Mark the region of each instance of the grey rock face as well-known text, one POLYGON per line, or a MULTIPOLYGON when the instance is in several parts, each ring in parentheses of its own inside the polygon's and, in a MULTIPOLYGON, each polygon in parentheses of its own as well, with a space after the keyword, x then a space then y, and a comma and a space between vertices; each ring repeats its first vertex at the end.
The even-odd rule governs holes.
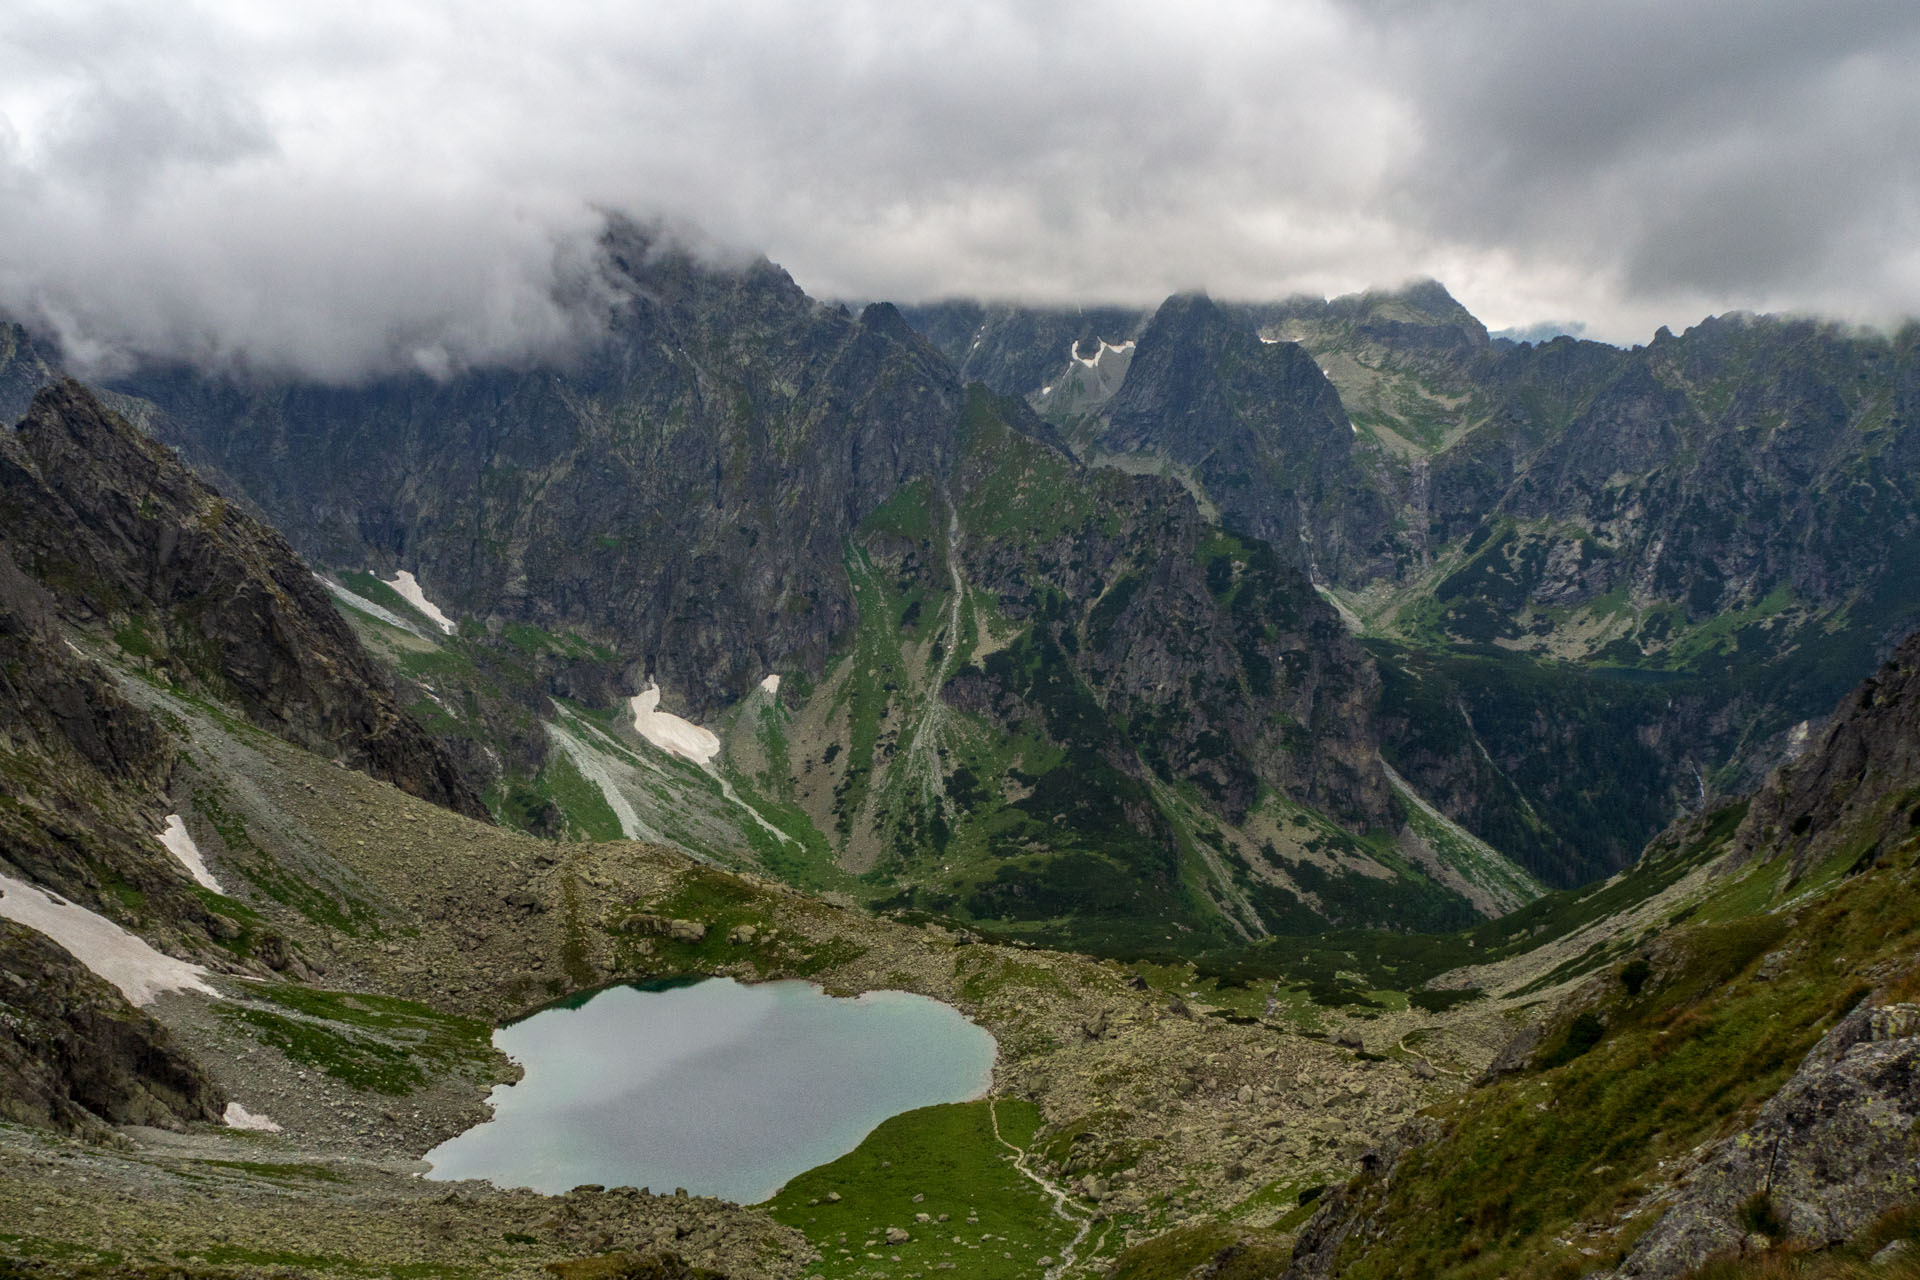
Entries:
MULTIPOLYGON (((1385 822, 1389 811, 1388 786, 1378 764, 1374 715, 1380 684, 1371 663, 1300 569, 1271 547, 1250 541, 1203 554, 1210 531, 1183 490, 1168 481, 1095 471, 1086 482, 1098 495, 1097 518, 1051 538, 970 537, 963 551, 972 577, 995 594, 1008 617, 1037 624, 1033 662, 987 661, 983 672, 963 672, 948 686, 948 700, 1004 723, 1052 717, 1056 742, 1070 739, 1069 720, 1025 677, 1035 663, 1068 665, 1078 672, 1127 739, 1164 776, 1193 781, 1237 822, 1264 783, 1361 825, 1385 822)), ((1123 774, 1139 771, 1131 759, 1114 756, 1111 763, 1123 774)), ((977 481, 963 466, 954 481, 963 490, 977 481)))
POLYGON ((1095 441, 1114 453, 1151 449, 1193 470, 1228 524, 1273 544, 1286 555, 1299 548, 1314 571, 1330 579, 1361 582, 1394 570, 1393 514, 1384 496, 1385 484, 1355 457, 1354 433, 1337 392, 1305 349, 1292 342, 1265 342, 1247 325, 1203 296, 1183 294, 1164 303, 1141 335, 1125 382, 1105 407, 1105 426, 1095 441))
MULTIPOLYGON (((602 705, 657 679, 676 713, 709 724, 771 672, 818 677, 848 644, 856 621, 848 555, 868 557, 904 589, 949 593, 952 548, 969 592, 985 591, 1050 673, 996 658, 942 681, 941 698, 1003 726, 1045 720, 1048 739, 1073 750, 1078 785, 1034 797, 1036 857, 1060 853, 1059 831, 1086 815, 1076 841, 1103 856, 1119 848, 1150 885, 1176 885, 1179 841, 1154 796, 1155 783, 1191 783, 1231 822, 1243 817, 1264 785, 1362 826, 1389 823, 1393 812, 1371 719, 1379 685, 1369 662, 1291 556, 1248 541, 1236 558, 1208 551, 1209 527, 1172 482, 1079 469, 1053 428, 1016 402, 982 411, 1006 439, 984 450, 955 370, 887 305, 854 315, 813 302, 771 263, 729 271, 698 263, 621 224, 604 243, 608 277, 627 298, 604 341, 567 369, 469 371, 443 384, 401 380, 355 389, 222 382, 184 371, 146 372, 117 386, 156 435, 233 483, 322 563, 411 569, 434 600, 497 631, 516 621, 573 634, 613 652, 598 671, 547 671, 539 697, 505 707, 497 722, 537 723, 551 695, 602 705), (1066 530, 1006 530, 993 510, 1008 455, 1027 448, 1052 458, 1046 501, 1089 514, 1066 530), (867 521, 902 492, 921 493, 931 537, 876 532, 867 521), (1078 702, 1067 707, 1054 667, 1071 669, 1078 702)), ((891 853, 936 844, 947 813, 880 832, 868 844, 891 853)), ((487 738, 522 771, 542 754, 542 734, 487 738)), ((851 845, 866 841, 868 815, 841 811, 838 832, 851 845)), ((1024 887, 994 911, 1033 909, 1024 887)))
POLYGON ((1068 366, 1071 351, 1089 355, 1101 340, 1114 345, 1136 338, 1149 317, 1149 312, 1128 308, 1033 308, 955 301, 902 308, 904 318, 938 348, 965 381, 981 383, 1001 395, 1027 396, 1054 379, 1068 366))
POLYGON ((1746 859, 1791 854, 1796 875, 1803 873, 1818 835, 1835 830, 1856 831, 1862 839, 1861 870, 1920 823, 1920 807, 1895 805, 1920 774, 1920 633, 1909 637, 1886 663, 1839 707, 1826 725, 1817 744, 1798 761, 1781 769, 1756 799, 1738 835, 1739 854, 1746 859))
POLYGON ((20 326, 0 321, 0 422, 15 422, 24 414, 36 392, 58 378, 56 359, 43 352, 33 338, 20 326))
POLYGON ((480 818, 486 811, 444 754, 394 702, 385 678, 333 608, 311 573, 280 537, 207 487, 165 450, 105 408, 77 383, 66 381, 41 390, 24 422, 0 442, 0 522, 20 571, 44 584, 62 615, 73 624, 115 632, 173 678, 233 703, 257 724, 295 743, 333 755, 422 797, 480 818))
POLYGON ((177 753, 161 724, 122 695, 109 671, 69 647, 59 623, 59 602, 16 565, 16 549, 0 535, 0 768, 0 867, 134 928, 165 921, 168 933, 201 943, 224 936, 227 921, 211 912, 148 833, 159 830, 167 811, 164 793, 177 753), (108 882, 136 890, 142 909, 138 920, 108 882))
POLYGON ((0 1119, 98 1133, 108 1125, 142 1125, 176 1128, 188 1122, 219 1120, 227 1099, 175 1045, 167 1030, 54 943, 25 927, 0 919, 0 1119))
POLYGON ((1756 1195, 1768 1197, 1789 1238, 1820 1246, 1846 1242, 1886 1209, 1910 1201, 1920 1176, 1912 1135, 1920 1110, 1920 1006, 1898 1005, 1887 1008, 1860 1008, 1840 1022, 1820 1042, 1748 1130, 1714 1146, 1681 1181, 1672 1204, 1617 1271, 1618 1276, 1663 1280, 1690 1271, 1713 1252, 1740 1246, 1750 1229, 1742 1222, 1743 1210, 1756 1195))
POLYGON ((908 478, 941 474, 950 461, 961 391, 951 367, 886 304, 854 316, 809 299, 782 270, 764 261, 737 272, 705 267, 628 224, 615 224, 604 245, 609 285, 627 298, 604 341, 568 368, 474 371, 442 384, 414 378, 349 389, 213 381, 187 370, 143 374, 118 388, 153 403, 152 430, 237 485, 320 563, 412 569, 432 596, 465 616, 511 619, 588 635, 635 661, 633 692, 654 674, 688 716, 700 721, 744 694, 770 670, 819 672, 831 644, 852 622, 852 600, 842 565, 847 536, 908 478))

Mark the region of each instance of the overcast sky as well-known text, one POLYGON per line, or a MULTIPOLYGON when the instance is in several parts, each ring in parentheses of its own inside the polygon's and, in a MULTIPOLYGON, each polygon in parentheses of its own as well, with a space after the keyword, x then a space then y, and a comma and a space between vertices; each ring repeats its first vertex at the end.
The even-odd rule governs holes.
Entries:
POLYGON ((0 310, 56 330, 83 361, 169 356, 289 367, 321 377, 539 355, 591 329, 591 309, 577 306, 598 207, 673 218, 719 243, 767 253, 816 296, 913 300, 961 294, 1046 302, 1152 302, 1180 287, 1236 299, 1333 292, 1436 276, 1493 327, 1580 320, 1589 335, 1627 343, 1729 308, 1807 310, 1876 323, 1920 311, 1920 6, 1895 0, 1661 0, 1645 3, 1037 3, 633 2, 275 4, 8 0, 0 27, 0 310))

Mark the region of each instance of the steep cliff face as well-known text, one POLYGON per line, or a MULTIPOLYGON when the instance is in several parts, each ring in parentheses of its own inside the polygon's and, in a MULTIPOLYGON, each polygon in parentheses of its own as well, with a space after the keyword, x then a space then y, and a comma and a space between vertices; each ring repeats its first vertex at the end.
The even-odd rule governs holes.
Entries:
MULTIPOLYGON (((1127 382, 1106 407, 1117 448, 1162 450, 1191 466, 1210 446, 1225 451, 1200 479, 1208 497, 1252 531, 1284 541, 1288 508, 1312 509, 1330 487, 1349 486, 1360 544, 1316 559, 1325 580, 1355 592, 1376 627, 1415 638, 1509 645, 1569 657, 1688 666, 1728 651, 1724 636, 1696 634, 1711 618, 1773 619, 1766 655, 1797 645, 1831 654, 1802 624, 1848 604, 1847 633, 1865 636, 1815 689, 1796 668, 1795 705, 1828 706, 1917 619, 1892 583, 1911 577, 1916 515, 1916 327, 1886 337, 1795 318, 1728 315, 1628 350, 1566 337, 1534 345, 1496 339, 1436 282, 1386 292, 1249 305, 1173 298, 1142 327, 1127 382), (1246 357, 1248 329, 1275 351, 1266 363, 1246 357), (1342 442, 1329 424, 1344 420, 1358 440, 1342 442), (1259 461, 1263 435, 1284 465, 1259 461)), ((957 354, 963 330, 1004 346, 1088 328, 1071 313, 949 306, 912 313, 957 354)), ((1031 363, 995 358, 1009 389, 1032 398, 1072 366, 1066 354, 1031 349, 1031 363)), ((1316 547, 1332 535, 1310 528, 1316 547)))
MULTIPOLYGON (((958 429, 956 466, 938 482, 915 482, 863 523, 847 561, 858 604, 858 632, 817 684, 781 685, 777 708, 745 704, 754 750, 730 746, 758 792, 808 812, 843 866, 893 891, 885 900, 1099 945, 1164 946, 1170 938, 1229 938, 1325 923, 1327 909, 1302 883, 1323 866, 1288 814, 1322 840, 1351 840, 1320 813, 1358 830, 1393 827, 1399 818, 1371 731, 1376 685, 1371 666, 1302 573, 1262 543, 1229 535, 1202 520, 1185 490, 1164 480, 1081 466, 1025 404, 973 387, 958 429)), ((1327 869, 1330 880, 1398 880, 1355 844, 1352 863, 1327 869)), ((1427 885, 1439 909, 1471 914, 1457 894, 1427 885)))
MULTIPOLYGON (((1175 474, 1229 523, 1294 549, 1341 598, 1388 664, 1385 751, 1398 769, 1452 814, 1559 884, 1618 868, 1662 824, 1712 796, 1753 788, 1843 693, 1920 621, 1909 584, 1920 571, 1920 489, 1915 489, 1915 328, 1886 337, 1798 319, 1721 317, 1629 350, 1563 337, 1534 345, 1495 338, 1437 283, 1347 297, 1207 306, 1174 298, 1140 332, 1123 385, 1088 408, 1072 358, 1018 366, 1026 394, 1089 458, 1175 474), (1606 737, 1623 743, 1630 767, 1618 778, 1576 769, 1529 779, 1545 755, 1604 756, 1606 737), (1046 386, 1066 387, 1079 409, 1055 413, 1046 386), (1247 356, 1255 330, 1267 361, 1247 356)), ((1006 342, 1052 314, 979 311, 976 338, 1006 342)), ((962 318, 951 308, 915 314, 919 322, 959 339, 962 318)))
POLYGON ((1243 303, 1230 309, 1268 341, 1294 341, 1307 348, 1339 389, 1343 405, 1357 431, 1381 442, 1394 455, 1408 458, 1446 445, 1483 412, 1478 385, 1492 348, 1486 328, 1437 282, 1426 279, 1395 290, 1376 290, 1329 299, 1302 296, 1271 303, 1243 303))
POLYGON ((763 261, 739 271, 706 267, 627 224, 615 224, 604 243, 608 285, 625 297, 606 338, 569 369, 472 371, 438 384, 423 377, 354 389, 210 382, 188 371, 140 376, 119 387, 158 406, 147 423, 157 435, 234 480, 308 554, 327 566, 413 570, 432 598, 458 615, 577 630, 635 660, 635 689, 652 673, 696 719, 734 702, 774 669, 817 671, 852 615, 842 564, 845 537, 905 481, 947 465, 961 388, 947 364, 884 303, 855 316, 810 300, 781 270, 763 261))
POLYGON ((168 678, 231 702, 262 727, 300 744, 331 754, 427 799, 479 816, 485 809, 418 724, 396 707, 382 675, 331 606, 317 581, 280 538, 210 490, 166 451, 99 404, 85 389, 69 380, 40 391, 26 419, 0 443, 0 519, 16 567, 44 587, 68 622, 107 634, 168 678))
POLYGON ((1393 516, 1369 460, 1356 456, 1355 435, 1337 392, 1305 349, 1292 342, 1264 342, 1246 323, 1203 296, 1177 296, 1160 307, 1140 338, 1124 383, 1103 410, 1104 426, 1093 436, 1096 448, 1115 455, 1151 451, 1175 461, 1197 479, 1228 525, 1267 541, 1289 556, 1298 548, 1308 569, 1324 578, 1363 581, 1394 570, 1393 516))
MULTIPOLYGON (((623 298, 605 338, 568 368, 478 371, 353 389, 215 381, 187 371, 141 373, 116 387, 140 422, 236 487, 333 571, 409 569, 434 602, 463 621, 458 635, 392 633, 389 649, 416 688, 409 702, 449 738, 511 822, 548 833, 662 834, 709 854, 750 849, 803 879, 860 875, 876 896, 996 918, 1059 921, 1101 902, 1106 919, 1160 899, 1182 925, 1295 928, 1326 918, 1323 904, 1279 863, 1296 854, 1314 874, 1398 879, 1354 843, 1358 871, 1295 847, 1389 829, 1401 820, 1376 752, 1378 692, 1370 660, 1318 597, 1300 555, 1303 521, 1352 516, 1315 545, 1344 556, 1356 513, 1338 479, 1349 471, 1352 434, 1335 395, 1297 348, 1263 343, 1202 299, 1167 309, 1128 422, 1174 413, 1189 429, 1178 465, 1276 468, 1318 486, 1311 502, 1249 507, 1231 534, 1204 520, 1187 490, 1117 468, 1084 469, 1065 448, 1065 436, 1019 403, 970 396, 942 354, 885 304, 855 315, 810 300, 777 267, 702 264, 628 224, 612 224, 603 245, 607 285, 623 298), (727 734, 729 750, 704 774, 648 775, 623 699, 657 681, 665 709, 727 734), (1140 873, 1123 896, 1105 893, 1105 874, 1059 874, 1116 857, 1140 873), (1321 399, 1295 413, 1295 389, 1317 385, 1321 399)), ((1129 313, 948 316, 949 346, 965 323, 998 376, 1043 333, 1057 333, 1055 359, 1113 374, 1126 365, 1129 313)), ((1421 887, 1445 914, 1464 901, 1434 884, 1421 887)), ((366 574, 344 576, 353 591, 382 591, 366 574)))
POLYGON ((1920 563, 1920 489, 1915 488, 1912 335, 1889 340, 1795 320, 1717 319, 1628 352, 1565 340, 1490 355, 1485 382, 1494 398, 1485 421, 1428 464, 1424 517, 1436 570, 1367 612, 1376 625, 1423 647, 1490 644, 1627 675, 1670 696, 1636 723, 1635 737, 1662 757, 1663 788, 1677 800, 1753 787, 1784 754, 1802 747, 1808 729, 1920 619, 1909 585, 1920 563))
POLYGON ((1484 647, 1461 651, 1367 640, 1383 679, 1378 719, 1383 753, 1390 764, 1449 815, 1556 888, 1572 888, 1631 866, 1650 832, 1708 801, 1706 775, 1714 763, 1701 744, 1725 734, 1732 719, 1724 702, 1694 682, 1648 679, 1637 672, 1582 666, 1484 647))
POLYGON ((902 308, 905 319, 939 349, 965 382, 979 382, 999 394, 1025 397, 1040 391, 1071 371, 1076 360, 1093 360, 1103 343, 1114 348, 1136 339, 1152 313, 1125 307, 1036 308, 954 301, 902 308))
MULTIPOLYGON (((957 572, 961 598, 950 597, 930 640, 940 700, 962 715, 938 734, 936 778, 945 801, 936 831, 906 821, 897 849, 911 859, 916 842, 949 871, 965 852, 978 856, 959 880, 924 885, 920 900, 999 920, 1083 916, 1082 938, 1164 941, 1170 924, 1240 936, 1322 919, 1261 832, 1272 829, 1274 804, 1311 806, 1357 829, 1392 827, 1398 819, 1371 731, 1377 683, 1370 665, 1299 570, 1261 543, 1228 535, 1203 521, 1185 491, 1169 481, 1080 467, 1021 402, 973 391, 951 484, 951 541, 920 554, 879 530, 864 545, 885 579, 934 594, 957 572)), ((908 717, 879 789, 910 775, 922 734, 908 717)))
MULTIPOLYGON (((969 539, 964 552, 976 580, 995 592, 1007 616, 1024 621, 1043 613, 1054 596, 1070 603, 1071 615, 1049 624, 1071 628, 1068 653, 1101 702, 1169 778, 1194 782, 1234 821, 1241 821, 1265 785, 1364 827, 1389 823, 1390 807, 1372 728, 1379 684, 1370 662, 1301 569, 1263 542, 1241 539, 1206 523, 1180 487, 1167 481, 1097 470, 1080 473, 1080 484, 1099 495, 1079 527, 1047 528, 1058 520, 1057 496, 1042 496, 1036 524, 969 539)), ((964 492, 986 480, 964 466, 956 481, 964 492)), ((1017 402, 1002 402, 1001 413, 1016 420, 1026 412, 1017 402)), ((988 455, 997 467, 1002 449, 976 449, 969 461, 988 455)), ((996 514, 1004 522, 1013 514, 1003 505, 996 514)))
POLYGON ((1891 658, 1838 707, 1804 757, 1780 770, 1759 794, 1738 836, 1738 855, 1743 859, 1763 861, 1786 860, 1796 878, 1805 875, 1823 853, 1829 857, 1840 835, 1854 859, 1847 871, 1857 873, 1873 866, 1887 852, 1908 842, 1920 827, 1920 634, 1908 637, 1891 658))
POLYGON ((14 422, 24 415, 35 393, 58 378, 58 358, 42 351, 35 339, 21 326, 0 321, 0 422, 14 422))
POLYGON ((1485 377, 1497 401, 1469 445, 1497 453, 1503 441, 1513 462, 1507 489, 1497 495, 1469 482, 1467 500, 1448 495, 1457 473, 1435 461, 1432 499, 1448 538, 1463 528, 1454 512, 1480 505, 1479 542, 1468 541, 1465 573, 1484 573, 1488 587, 1473 593, 1493 607, 1478 620, 1449 613, 1447 627, 1469 637, 1541 645, 1556 628, 1539 626, 1551 608, 1584 608, 1617 593, 1637 606, 1609 632, 1595 631, 1587 652, 1612 644, 1613 660, 1666 656, 1696 626, 1717 615, 1768 609, 1792 632, 1804 614, 1829 611, 1850 598, 1867 605, 1872 627, 1898 626, 1907 618, 1887 598, 1888 579, 1908 569, 1918 518, 1909 467, 1915 452, 1911 340, 1857 335, 1811 322, 1733 317, 1703 322, 1680 337, 1664 333, 1646 348, 1598 353, 1567 340, 1506 353, 1490 362, 1485 377), (1539 394, 1542 378, 1562 384, 1558 397, 1539 394))
MULTIPOLYGON (((4 771, 0 808, 0 868, 135 928, 161 928, 190 953, 205 954, 222 927, 150 836, 164 825, 166 785, 177 749, 158 721, 123 697, 111 672, 68 647, 55 599, 18 569, 12 554, 0 554, 0 769, 4 771)), ((13 550, 0 540, 0 553, 13 550)))
POLYGON ((1909 592, 1920 528, 1920 491, 1914 488, 1915 330, 1886 337, 1788 317, 1724 316, 1628 350, 1563 337, 1537 345, 1495 341, 1436 284, 1391 293, 1244 308, 1263 337, 1297 339, 1327 373, 1356 428, 1395 460, 1385 486, 1396 511, 1394 580, 1335 577, 1373 630, 1425 646, 1493 644, 1555 658, 1657 669, 1698 679, 1727 715, 1701 717, 1688 733, 1665 732, 1709 771, 1732 762, 1724 786, 1752 786, 1777 757, 1784 729, 1827 708, 1920 620, 1909 592))
MULTIPOLYGON (((259 779, 209 779, 208 742, 189 742, 178 709, 193 703, 241 733, 272 742, 246 721, 459 810, 484 812, 422 729, 394 706, 383 677, 285 543, 208 490, 169 454, 103 408, 79 385, 61 381, 40 390, 21 426, 0 437, 0 867, 11 902, 0 921, 0 1116, 97 1135, 110 1125, 177 1126, 220 1119, 226 1098, 164 1028, 87 967, 151 947, 132 967, 182 956, 226 972, 308 974, 294 946, 254 908, 210 887, 214 882, 159 837, 193 811, 183 774, 249 788, 259 779), (26 925, 49 900, 72 920, 102 917, 80 928, 85 962, 26 925)), ((248 839, 207 793, 200 829, 248 839)), ((294 881, 284 871, 260 872, 271 893, 287 896, 294 881)))

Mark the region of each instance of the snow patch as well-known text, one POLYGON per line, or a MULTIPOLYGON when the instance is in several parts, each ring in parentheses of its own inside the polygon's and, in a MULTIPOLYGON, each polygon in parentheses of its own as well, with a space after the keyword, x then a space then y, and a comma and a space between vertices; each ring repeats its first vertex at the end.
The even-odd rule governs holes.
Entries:
POLYGON ((160 953, 141 939, 95 913, 21 881, 0 874, 0 917, 36 930, 64 948, 92 972, 117 987, 135 1005, 149 1004, 162 992, 192 990, 219 999, 219 993, 204 980, 208 972, 200 966, 160 953))
POLYGON ((217 893, 225 893, 222 885, 210 871, 181 817, 176 814, 167 816, 165 830, 155 836, 183 866, 198 884, 217 893))
MULTIPOLYGON (((647 689, 630 700, 636 729, 646 741, 666 752, 692 761, 713 777, 725 799, 748 813, 758 825, 783 843, 791 842, 792 838, 771 823, 750 804, 740 798, 715 764, 722 745, 717 735, 680 717, 657 710, 661 692, 656 684, 649 684, 647 689)), ((762 681, 762 689, 777 688, 779 676, 773 675, 762 681)))
POLYGON ((412 606, 441 629, 445 633, 451 635, 456 631, 456 624, 432 602, 425 595, 414 575, 410 571, 399 570, 393 578, 384 581, 412 606))
POLYGON ((416 624, 329 579, 321 577, 320 581, 328 591, 344 604, 381 622, 423 639, 429 639, 416 624))
POLYGON ((781 679, 780 674, 774 673, 767 676, 760 682, 759 689, 771 695, 777 695, 780 687, 781 679))
POLYGON ((678 716, 657 710, 662 694, 657 684, 650 684, 647 689, 630 700, 636 730, 648 742, 669 753, 683 757, 703 766, 709 764, 721 751, 721 741, 715 734, 678 716))
POLYGON ((252 1114, 238 1102, 230 1102, 222 1115, 226 1126, 238 1129, 277 1133, 282 1131, 282 1127, 264 1114, 252 1114))
POLYGON ((1072 360, 1084 367, 1091 369, 1096 368, 1109 352, 1117 354, 1131 352, 1135 346, 1134 341, 1128 340, 1116 345, 1107 343, 1104 339, 1098 339, 1099 347, 1091 358, 1082 357, 1078 354, 1079 348, 1078 339, 1070 344, 1069 354, 1072 360))

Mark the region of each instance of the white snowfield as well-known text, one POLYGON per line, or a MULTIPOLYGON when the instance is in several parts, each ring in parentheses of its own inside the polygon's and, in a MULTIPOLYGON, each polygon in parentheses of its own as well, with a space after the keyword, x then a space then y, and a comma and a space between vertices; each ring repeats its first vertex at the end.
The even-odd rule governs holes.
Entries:
POLYGON ((1099 347, 1092 358, 1083 358, 1078 353, 1078 340, 1070 344, 1069 353, 1073 361, 1089 369, 1097 367, 1105 356, 1110 352, 1118 353, 1131 352, 1136 345, 1131 339, 1116 345, 1107 343, 1104 339, 1099 339, 1099 347))
POLYGON ((204 980, 208 973, 203 967, 162 954, 144 941, 95 913, 21 881, 0 875, 0 917, 36 930, 60 945, 95 974, 117 987, 135 1006, 151 1003, 159 994, 169 991, 197 991, 218 999, 220 994, 204 980))
POLYGON ((223 1116, 224 1123, 231 1128, 269 1132, 282 1132, 282 1127, 264 1114, 252 1114, 238 1102, 230 1102, 225 1109, 223 1116))
POLYGON ((385 580, 400 596, 447 634, 452 635, 456 630, 456 623, 437 606, 427 598, 412 572, 401 569, 392 579, 385 580))
POLYGON ((657 710, 662 693, 656 684, 649 684, 646 690, 630 699, 636 731, 648 742, 661 749, 704 766, 710 763, 721 751, 721 741, 715 734, 678 716, 657 710))
POLYGON ((323 586, 339 600, 356 610, 389 625, 425 640, 431 640, 416 623, 351 591, 342 585, 324 577, 320 577, 323 586))
POLYGON ((223 886, 210 871, 179 814, 167 816, 165 830, 155 836, 183 866, 198 884, 217 893, 225 893, 223 886))
POLYGON ((780 687, 781 679, 780 675, 776 673, 767 675, 760 683, 759 688, 769 694, 777 694, 780 687))

